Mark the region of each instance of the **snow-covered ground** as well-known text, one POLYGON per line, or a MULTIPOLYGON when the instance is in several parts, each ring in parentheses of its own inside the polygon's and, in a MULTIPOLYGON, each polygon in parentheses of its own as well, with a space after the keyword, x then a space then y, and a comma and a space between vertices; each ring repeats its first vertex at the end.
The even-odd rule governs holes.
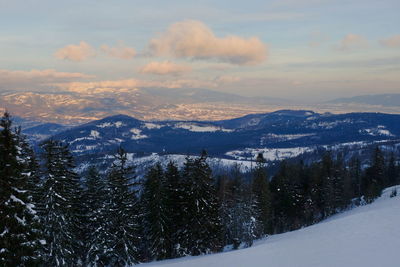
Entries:
MULTIPOLYGON (((251 248, 211 255, 194 257, 189 257, 145 264, 141 266, 186 267, 254 267, 260 266, 279 267, 368 267, 386 266, 391 267, 400 266, 400 196, 389 198, 391 188, 385 190, 383 196, 372 204, 360 207, 334 216, 327 220, 315 225, 292 232, 272 236, 257 242, 251 248)), ((400 193, 400 186, 398 186, 397 192, 400 193)))

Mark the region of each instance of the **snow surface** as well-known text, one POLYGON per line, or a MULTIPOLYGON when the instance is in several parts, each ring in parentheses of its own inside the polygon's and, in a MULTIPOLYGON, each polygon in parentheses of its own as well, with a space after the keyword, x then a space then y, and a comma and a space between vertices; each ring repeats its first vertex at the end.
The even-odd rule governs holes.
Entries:
POLYGON ((296 157, 306 152, 311 152, 315 149, 308 147, 295 147, 291 148, 246 148, 242 150, 235 150, 225 153, 225 155, 232 157, 237 160, 255 160, 260 152, 262 153, 265 160, 269 161, 282 160, 290 158, 296 157))
POLYGON ((189 123, 177 123, 176 125, 175 123, 175 128, 185 129, 186 130, 194 132, 213 132, 220 131, 227 132, 231 132, 234 130, 229 129, 225 129, 221 127, 219 127, 212 125, 204 126, 206 125, 200 125, 189 123))
POLYGON ((390 131, 386 129, 386 127, 382 125, 379 125, 375 128, 371 128, 359 130, 360 133, 365 133, 369 135, 376 136, 395 136, 390 131))
POLYGON ((150 130, 155 129, 160 129, 165 126, 165 125, 153 123, 147 122, 148 123, 144 123, 142 127, 146 128, 150 130))
POLYGON ((143 134, 141 130, 136 128, 132 128, 130 131, 133 135, 132 134, 131 139, 136 140, 148 138, 148 136, 143 134))
MULTIPOLYGON (((145 264, 141 266, 190 267, 266 267, 353 267, 400 266, 399 250, 400 246, 400 232, 399 228, 400 216, 400 196, 390 198, 391 188, 385 190, 383 196, 375 202, 334 216, 327 220, 315 225, 292 232, 272 236, 256 242, 254 246, 250 248, 211 255, 194 257, 189 257, 145 264)), ((400 185, 397 190, 400 194, 400 185)))
POLYGON ((118 121, 113 123, 109 122, 105 122, 101 124, 97 125, 96 126, 96 127, 101 128, 105 128, 114 127, 119 128, 123 126, 127 126, 123 123, 124 122, 118 121))

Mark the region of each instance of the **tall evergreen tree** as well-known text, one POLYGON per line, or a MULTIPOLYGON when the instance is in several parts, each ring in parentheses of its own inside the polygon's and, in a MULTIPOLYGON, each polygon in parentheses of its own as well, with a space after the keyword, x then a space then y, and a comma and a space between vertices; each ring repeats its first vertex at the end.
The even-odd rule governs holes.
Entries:
POLYGON ((260 237, 271 232, 271 196, 267 174, 265 164, 265 160, 261 152, 257 157, 256 162, 256 166, 253 172, 253 176, 252 189, 254 197, 255 204, 257 212, 256 219, 259 223, 261 227, 257 232, 257 236, 260 237))
POLYGON ((385 174, 387 178, 387 184, 384 186, 392 186, 397 184, 399 177, 398 169, 396 165, 396 161, 395 154, 392 152, 390 155, 386 168, 386 174, 385 174))
POLYGON ((107 222, 99 238, 104 241, 102 248, 103 252, 101 256, 105 265, 118 266, 127 266, 135 264, 139 261, 138 248, 138 243, 141 241, 138 229, 139 211, 137 196, 136 195, 137 191, 133 182, 135 178, 134 170, 134 166, 128 164, 127 153, 120 147, 111 168, 107 176, 107 189, 108 191, 106 205, 106 218, 107 222))
POLYGON ((105 206, 107 198, 106 182, 95 167, 91 166, 88 170, 85 179, 85 188, 83 194, 83 200, 85 217, 84 220, 85 225, 84 229, 85 245, 86 248, 84 252, 86 255, 85 260, 85 264, 89 266, 102 266, 103 264, 101 256, 103 251, 102 246, 105 242, 105 240, 101 240, 102 234, 105 228, 106 220, 106 208, 105 206))
POLYGON ((185 190, 182 202, 182 208, 186 215, 181 222, 183 226, 179 234, 178 240, 181 251, 189 255, 197 255, 210 253, 220 250, 221 246, 221 224, 219 216, 219 208, 210 168, 206 161, 207 155, 204 150, 200 157, 195 159, 189 158, 186 160, 182 176, 185 190))
POLYGON ((249 247, 253 244, 253 240, 256 238, 257 222, 255 218, 256 216, 254 201, 251 200, 252 193, 249 184, 245 184, 240 170, 240 166, 236 165, 232 168, 232 176, 227 186, 227 197, 225 198, 221 208, 226 209, 223 213, 225 218, 224 220, 226 240, 226 244, 233 244, 233 248, 236 249, 240 246, 249 247))
POLYGON ((172 247, 170 237, 170 226, 173 222, 169 221, 167 209, 168 207, 168 199, 165 176, 161 164, 157 163, 156 165, 149 169, 145 179, 142 197, 142 201, 144 208, 144 212, 145 234, 147 241, 149 244, 150 257, 153 259, 160 260, 170 258, 172 254, 172 247))
POLYGON ((179 248, 179 242, 178 238, 180 229, 181 229, 183 220, 182 219, 185 215, 182 209, 182 205, 183 197, 185 194, 183 185, 180 173, 178 168, 174 162, 170 161, 167 165, 165 172, 166 192, 167 196, 166 217, 168 218, 170 231, 169 232, 170 236, 169 237, 171 248, 171 257, 176 257, 183 256, 182 252, 179 248))
POLYGON ((28 159, 24 157, 23 148, 24 143, 20 142, 21 138, 17 133, 12 130, 12 122, 8 113, 5 113, 0 122, 1 131, 0 132, 0 260, 3 266, 26 266, 39 264, 40 250, 40 237, 37 227, 35 206, 32 203, 32 193, 29 189, 29 183, 30 173, 26 172, 28 168, 28 159))
POLYGON ((385 162, 383 154, 379 147, 376 147, 373 153, 371 161, 371 167, 367 168, 365 172, 363 184, 364 190, 364 196, 367 203, 371 202, 375 199, 380 196, 385 183, 385 162))
POLYGON ((42 144, 44 165, 43 168, 43 193, 40 203, 40 215, 41 223, 45 226, 44 231, 46 242, 46 252, 45 263, 54 266, 76 266, 82 264, 82 259, 83 243, 80 235, 81 231, 81 220, 82 218, 80 202, 81 198, 81 189, 78 175, 73 170, 75 167, 72 155, 70 153, 67 146, 57 141, 49 140, 42 144))

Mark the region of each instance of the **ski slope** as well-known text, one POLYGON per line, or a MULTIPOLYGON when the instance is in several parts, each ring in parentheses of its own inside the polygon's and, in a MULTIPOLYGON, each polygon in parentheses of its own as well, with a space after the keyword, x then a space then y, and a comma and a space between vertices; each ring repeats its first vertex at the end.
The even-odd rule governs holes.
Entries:
POLYGON ((141 265, 145 267, 155 266, 170 267, 254 267, 258 266, 269 267, 370 267, 384 266, 391 267, 400 266, 400 186, 397 185, 398 197, 389 198, 392 188, 386 189, 380 198, 370 205, 363 206, 334 216, 318 224, 292 232, 272 236, 257 242, 251 248, 210 255, 177 259, 151 263, 141 265))

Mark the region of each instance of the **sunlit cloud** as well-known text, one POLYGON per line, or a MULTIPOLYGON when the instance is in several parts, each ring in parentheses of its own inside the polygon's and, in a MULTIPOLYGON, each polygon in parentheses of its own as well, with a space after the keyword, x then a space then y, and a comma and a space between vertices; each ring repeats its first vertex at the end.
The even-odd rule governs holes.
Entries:
POLYGON ((79 62, 83 61, 95 56, 96 54, 95 49, 87 43, 83 41, 82 41, 77 45, 73 45, 75 44, 68 45, 56 51, 54 55, 57 59, 79 62))
POLYGON ((337 47, 338 50, 343 51, 347 51, 354 50, 367 47, 368 46, 368 42, 365 37, 364 37, 360 35, 349 33, 342 39, 337 47))
POLYGON ((136 55, 136 51, 134 48, 126 46, 124 43, 120 42, 116 45, 117 46, 111 47, 107 45, 103 45, 100 47, 101 51, 108 55, 109 56, 122 59, 131 59, 136 55))
POLYGON ((178 75, 189 72, 193 69, 190 66, 173 63, 169 61, 165 61, 163 62, 151 62, 147 64, 140 69, 140 73, 146 74, 167 75, 178 75))
POLYGON ((151 55, 160 56, 169 56, 178 58, 199 59, 208 59, 240 65, 252 65, 259 64, 265 61, 267 57, 267 47, 258 37, 242 38, 237 36, 231 35, 222 38, 218 37, 203 23, 199 21, 189 20, 178 22, 171 25, 167 30, 159 36, 151 40, 149 46, 149 51, 151 55))
POLYGON ((56 87, 55 84, 68 82, 85 79, 93 78, 93 76, 80 73, 64 72, 59 72, 51 69, 43 70, 19 71, 15 71, 0 69, 0 90, 9 91, 21 90, 28 91, 37 91, 53 89, 56 87))
POLYGON ((385 39, 381 40, 380 42, 383 46, 392 48, 396 48, 400 47, 400 35, 395 35, 385 39))

